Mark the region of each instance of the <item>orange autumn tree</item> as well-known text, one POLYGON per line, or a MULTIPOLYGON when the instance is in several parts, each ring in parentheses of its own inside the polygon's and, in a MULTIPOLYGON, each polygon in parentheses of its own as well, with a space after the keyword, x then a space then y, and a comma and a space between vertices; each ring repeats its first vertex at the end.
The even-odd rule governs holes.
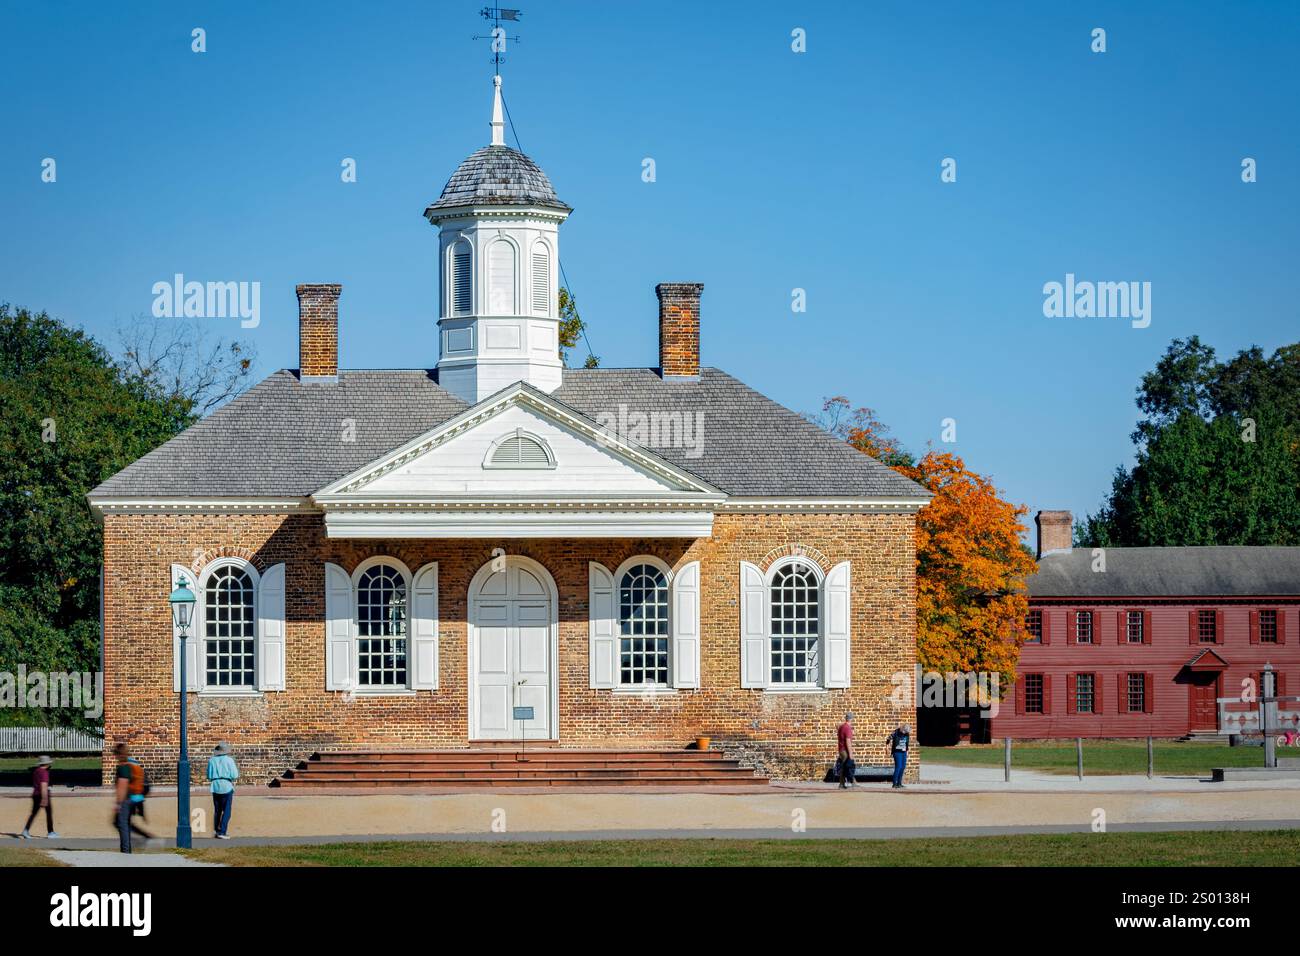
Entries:
POLYGON ((1027 508, 1004 500, 990 479, 969 470, 958 455, 931 449, 918 461, 908 454, 869 408, 852 409, 847 398, 839 396, 826 400, 820 414, 811 418, 826 430, 927 488, 935 497, 917 514, 918 658, 923 668, 947 672, 983 671, 1001 674, 1004 681, 1013 682, 1027 609, 1024 578, 1036 570, 1035 561, 1019 541, 1027 508))

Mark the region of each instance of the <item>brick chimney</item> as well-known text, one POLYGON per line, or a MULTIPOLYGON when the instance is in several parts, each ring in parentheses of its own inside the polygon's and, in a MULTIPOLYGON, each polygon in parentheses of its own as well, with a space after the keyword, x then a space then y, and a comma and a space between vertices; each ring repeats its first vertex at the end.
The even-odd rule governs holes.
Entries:
POLYGON ((1072 549, 1072 514, 1068 511, 1039 511, 1035 518, 1038 531, 1038 558, 1052 551, 1068 550, 1072 549))
POLYGON ((700 300, 703 283, 660 283, 655 289, 659 302, 660 344, 660 371, 665 379, 698 379, 700 372, 699 342, 700 336, 700 300))
POLYGON ((299 304, 300 338, 300 377, 302 381, 335 381, 338 373, 338 300, 341 293, 341 284, 301 284, 296 287, 299 304))

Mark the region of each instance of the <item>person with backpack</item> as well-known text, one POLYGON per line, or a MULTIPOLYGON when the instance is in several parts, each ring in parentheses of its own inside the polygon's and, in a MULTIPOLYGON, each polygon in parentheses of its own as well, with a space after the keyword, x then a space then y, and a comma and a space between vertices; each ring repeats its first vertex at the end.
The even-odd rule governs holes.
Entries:
POLYGON ((844 721, 837 729, 837 775, 840 789, 844 789, 848 786, 856 787, 855 773, 856 767, 851 753, 853 732, 852 722, 854 716, 851 711, 845 714, 844 721), (846 777, 848 782, 846 786, 846 777))
POLYGON ((233 806, 235 783, 239 775, 237 766, 232 756, 229 743, 222 741, 217 744, 207 766, 207 776, 210 781, 214 807, 215 838, 221 840, 229 839, 227 832, 233 806))
POLYGON ((906 765, 910 741, 910 725, 903 723, 887 737, 887 746, 892 756, 894 766, 892 789, 904 789, 902 781, 906 765))
POLYGON ((55 831, 52 810, 52 796, 50 788, 50 768, 53 762, 51 757, 42 754, 38 759, 33 771, 32 809, 20 836, 21 839, 31 839, 30 828, 41 810, 45 811, 47 830, 47 838, 52 839, 58 838, 59 834, 55 831))
POLYGON ((138 833, 149 841, 153 840, 153 836, 133 821, 135 814, 144 817, 144 801, 151 788, 146 771, 139 762, 130 757, 128 745, 119 742, 114 749, 117 762, 115 777, 115 801, 114 822, 118 831, 120 852, 132 853, 131 832, 138 833))

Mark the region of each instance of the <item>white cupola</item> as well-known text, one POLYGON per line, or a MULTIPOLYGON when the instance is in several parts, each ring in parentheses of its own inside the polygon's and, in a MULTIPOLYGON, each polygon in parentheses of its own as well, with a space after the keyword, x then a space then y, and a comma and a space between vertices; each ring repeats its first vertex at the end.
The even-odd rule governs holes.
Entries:
POLYGON ((425 217, 439 229, 439 383, 472 404, 520 380, 548 393, 561 385, 562 367, 558 338, 558 227, 573 210, 558 199, 548 178, 529 157, 505 145, 500 75, 494 81, 490 144, 470 155, 454 172, 438 200, 425 209, 425 217))

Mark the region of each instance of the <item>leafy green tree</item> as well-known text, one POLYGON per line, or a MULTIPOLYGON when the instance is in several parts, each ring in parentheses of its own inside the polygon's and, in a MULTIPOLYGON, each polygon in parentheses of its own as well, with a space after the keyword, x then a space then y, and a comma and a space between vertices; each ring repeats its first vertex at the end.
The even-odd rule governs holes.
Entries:
POLYGON ((1134 468, 1116 470, 1109 496, 1098 512, 1081 522, 1075 534, 1078 546, 1300 545, 1300 345, 1284 346, 1267 358, 1257 346, 1243 351, 1225 363, 1217 361, 1214 350, 1193 337, 1174 341, 1138 388, 1137 406, 1145 415, 1132 436, 1138 451, 1134 468))
MULTIPOLYGON (((1 304, 0 309, 0 671, 14 672, 20 663, 35 671, 95 671, 99 669, 99 572, 101 561, 101 534, 85 495, 102 481, 193 422, 193 402, 126 372, 94 339, 47 316, 1 304)), ((23 715, 29 720, 82 724, 81 715, 44 713, 23 715)), ((10 722, 16 714, 0 714, 10 722)))
MULTIPOLYGON (((575 299, 566 287, 561 287, 559 291, 558 313, 560 321, 559 326, 559 339, 561 359, 567 367, 569 361, 569 351, 577 347, 579 340, 584 337, 585 325, 578 312, 575 299)), ((584 364, 584 368, 595 368, 599 366, 599 357, 589 352, 584 364)))

